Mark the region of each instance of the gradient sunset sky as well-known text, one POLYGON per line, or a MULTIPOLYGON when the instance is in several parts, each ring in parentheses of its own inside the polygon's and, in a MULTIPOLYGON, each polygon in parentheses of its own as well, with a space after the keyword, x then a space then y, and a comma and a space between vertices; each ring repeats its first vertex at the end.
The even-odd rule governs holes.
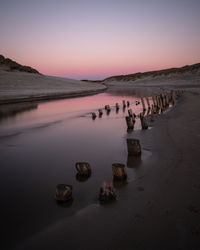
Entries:
POLYGON ((63 76, 76 79, 101 79, 113 75, 133 73, 165 68, 172 67, 177 67, 200 62, 200 0, 78 0, 0 0, 0 53, 22 64, 31 66, 37 69, 42 73, 50 75, 63 76))

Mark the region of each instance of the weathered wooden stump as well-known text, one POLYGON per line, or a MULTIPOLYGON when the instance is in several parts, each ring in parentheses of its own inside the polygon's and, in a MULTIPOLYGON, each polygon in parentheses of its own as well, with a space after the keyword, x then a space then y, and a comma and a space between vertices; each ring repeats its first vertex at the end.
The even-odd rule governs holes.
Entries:
POLYGON ((110 111, 111 109, 109 105, 105 105, 105 109, 106 111, 110 111))
POLYGON ((133 130, 134 128, 134 123, 132 117, 128 116, 125 117, 126 121, 127 127, 129 130, 133 130))
POLYGON ((152 109, 151 111, 150 118, 151 122, 154 122, 154 113, 152 109))
POLYGON ((145 117, 141 114, 140 113, 141 126, 143 130, 144 130, 148 129, 148 125, 147 122, 146 117, 145 117))
POLYGON ((150 113, 151 109, 152 108, 148 107, 147 113, 147 117, 150 113))
POLYGON ((130 117, 133 117, 133 114, 132 109, 128 109, 128 113, 130 117))
POLYGON ((146 111, 146 107, 144 102, 144 98, 142 96, 141 100, 143 109, 143 111, 146 111))
POLYGON ((100 109, 98 110, 99 114, 99 117, 102 117, 103 113, 102 109, 100 109))
POLYGON ((71 185, 63 184, 58 184, 56 188, 56 193, 55 197, 58 202, 65 202, 72 199, 72 187, 71 185))
POLYGON ((118 109, 120 108, 118 103, 115 104, 116 110, 120 110, 118 109))
POLYGON ((150 98, 146 97, 146 99, 147 105, 149 110, 150 108, 150 104, 149 99, 150 98))
POLYGON ((92 114, 92 119, 95 120, 96 118, 96 113, 94 111, 92 114))
POLYGON ((113 165, 112 163, 112 168, 113 176, 114 180, 120 180, 118 181, 126 180, 127 176, 125 168, 125 165, 120 163, 114 163, 113 165))
POLYGON ((75 164, 76 169, 78 173, 77 173, 79 176, 88 177, 91 175, 91 168, 89 164, 90 163, 84 162, 79 162, 75 164))
POLYGON ((155 108, 156 104, 156 101, 155 96, 152 96, 153 105, 155 108))
POLYGON ((133 156, 140 156, 141 154, 141 148, 140 141, 137 139, 127 139, 127 145, 128 151, 128 155, 133 156))
POLYGON ((124 99, 122 102, 123 104, 123 108, 125 108, 126 107, 126 103, 124 99))
POLYGON ((127 107, 131 106, 130 105, 130 102, 128 100, 127 102, 127 107))
POLYGON ((111 201, 116 199, 116 195, 115 190, 113 186, 113 184, 110 180, 109 182, 107 181, 103 183, 100 189, 99 196, 100 203, 101 202, 106 202, 111 201))

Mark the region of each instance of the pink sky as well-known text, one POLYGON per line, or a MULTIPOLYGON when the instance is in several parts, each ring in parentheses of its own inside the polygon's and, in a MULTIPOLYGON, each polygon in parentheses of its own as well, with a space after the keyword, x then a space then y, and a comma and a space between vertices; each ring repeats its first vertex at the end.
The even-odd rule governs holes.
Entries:
POLYGON ((1 35, 0 41, 1 45, 1 49, 0 53, 17 61, 22 64, 29 65, 37 69, 42 73, 50 75, 64 76, 69 78, 82 79, 102 79, 108 76, 119 74, 125 74, 172 67, 177 67, 200 62, 200 34, 199 30, 200 16, 199 18, 200 4, 196 1, 160 1, 156 0, 150 1, 143 0, 139 1, 122 0, 98 1, 63 0, 55 1, 20 1, 16 4, 9 0, 0 7, 0 18, 2 18, 1 35))

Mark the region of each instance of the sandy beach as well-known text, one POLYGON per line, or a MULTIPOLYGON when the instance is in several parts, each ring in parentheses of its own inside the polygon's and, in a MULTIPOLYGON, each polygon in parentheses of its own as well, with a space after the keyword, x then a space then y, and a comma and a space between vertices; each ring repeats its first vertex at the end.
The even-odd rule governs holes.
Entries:
POLYGON ((200 48, 200 34, 199 30, 200 18, 200 0, 169 1, 149 0, 110 0, 94 1, 88 0, 14 1, 8 0, 0 2, 0 140, 0 187, 1 209, 0 221, 1 231, 0 250, 200 250, 200 48))
MULTIPOLYGON (((185 81, 178 79, 165 84, 151 80, 135 85, 128 83, 119 83, 114 86, 109 86, 107 92, 114 92, 120 95, 126 90, 130 93, 135 93, 139 96, 143 96, 161 92, 165 90, 181 88, 185 91, 172 110, 157 117, 149 130, 131 134, 132 137, 140 139, 143 151, 150 152, 147 160, 138 163, 132 162, 128 157, 127 161, 135 170, 140 169, 139 176, 134 180, 121 187, 116 187, 118 197, 116 202, 105 205, 101 205, 97 202, 90 204, 68 216, 62 218, 35 233, 11 248, 12 249, 86 249, 142 249, 159 249, 192 249, 196 250, 200 248, 200 202, 199 198, 200 190, 199 178, 200 152, 200 135, 198 131, 200 124, 200 98, 199 77, 185 81)), ((1 100, 18 100, 23 97, 14 93, 5 92, 1 100)), ((102 91, 105 87, 98 84, 93 87, 93 83, 86 83, 87 91, 102 91)), ((86 87, 80 88, 83 83, 75 81, 77 87, 76 94, 82 91, 86 87)), ((66 92, 73 94, 72 88, 67 87, 66 92)), ((30 100, 38 98, 38 94, 30 97, 30 100)), ((52 89, 50 95, 60 92, 52 89)), ((4 242, 3 249, 10 249, 4 242)), ((59 84, 64 84, 66 80, 59 80, 59 84)), ((59 85, 60 91, 63 85, 59 85)), ((45 81, 50 78, 45 77, 45 81)))
POLYGON ((147 169, 133 182, 118 190, 119 196, 117 202, 102 206, 97 204, 91 205, 71 216, 63 219, 43 230, 16 249, 95 249, 115 249, 199 249, 200 245, 200 203, 199 196, 200 192, 199 179, 200 174, 199 169, 200 159, 199 155, 200 141, 200 134, 197 132, 200 125, 200 115, 198 108, 200 104, 199 91, 186 91, 180 99, 172 111, 166 113, 156 119, 151 130, 145 131, 139 136, 142 144, 142 148, 151 151, 151 155, 145 163, 147 169))

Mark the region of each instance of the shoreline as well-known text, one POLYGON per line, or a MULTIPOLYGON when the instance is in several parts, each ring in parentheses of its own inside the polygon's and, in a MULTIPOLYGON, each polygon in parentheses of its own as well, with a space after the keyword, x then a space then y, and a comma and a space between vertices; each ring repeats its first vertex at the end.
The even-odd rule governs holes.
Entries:
POLYGON ((66 78, 50 76, 36 74, 23 72, 8 72, 0 69, 0 105, 6 104, 28 102, 48 100, 52 100, 77 97, 91 95, 99 93, 106 90, 108 88, 104 84, 85 82, 66 78))
POLYGON ((84 249, 94 249, 94 244, 98 243, 95 249, 127 249, 143 249, 163 250, 174 249, 199 249, 200 245, 200 240, 198 236, 200 232, 200 205, 199 196, 200 192, 199 183, 199 168, 200 160, 198 151, 200 147, 200 143, 198 129, 200 122, 200 116, 198 109, 200 102, 199 97, 200 93, 193 93, 189 91, 184 93, 178 103, 171 111, 163 114, 156 119, 150 130, 139 133, 133 133, 132 137, 140 139, 141 143, 143 149, 147 149, 152 153, 145 165, 145 170, 143 174, 135 180, 122 188, 118 189, 119 199, 117 202, 104 206, 90 206, 81 213, 76 214, 57 223, 47 228, 35 236, 25 244, 25 249, 56 249, 57 246, 60 249, 81 249, 84 245, 84 249), (78 236, 79 241, 73 240, 78 236), (188 114, 189 118, 184 114, 188 114))
POLYGON ((33 102, 42 101, 47 101, 63 99, 73 98, 87 96, 93 95, 104 92, 104 91, 108 89, 106 86, 104 89, 94 90, 78 91, 67 93, 56 94, 34 96, 28 97, 23 97, 15 98, 11 99, 3 100, 0 99, 0 105, 3 105, 21 103, 33 102))

